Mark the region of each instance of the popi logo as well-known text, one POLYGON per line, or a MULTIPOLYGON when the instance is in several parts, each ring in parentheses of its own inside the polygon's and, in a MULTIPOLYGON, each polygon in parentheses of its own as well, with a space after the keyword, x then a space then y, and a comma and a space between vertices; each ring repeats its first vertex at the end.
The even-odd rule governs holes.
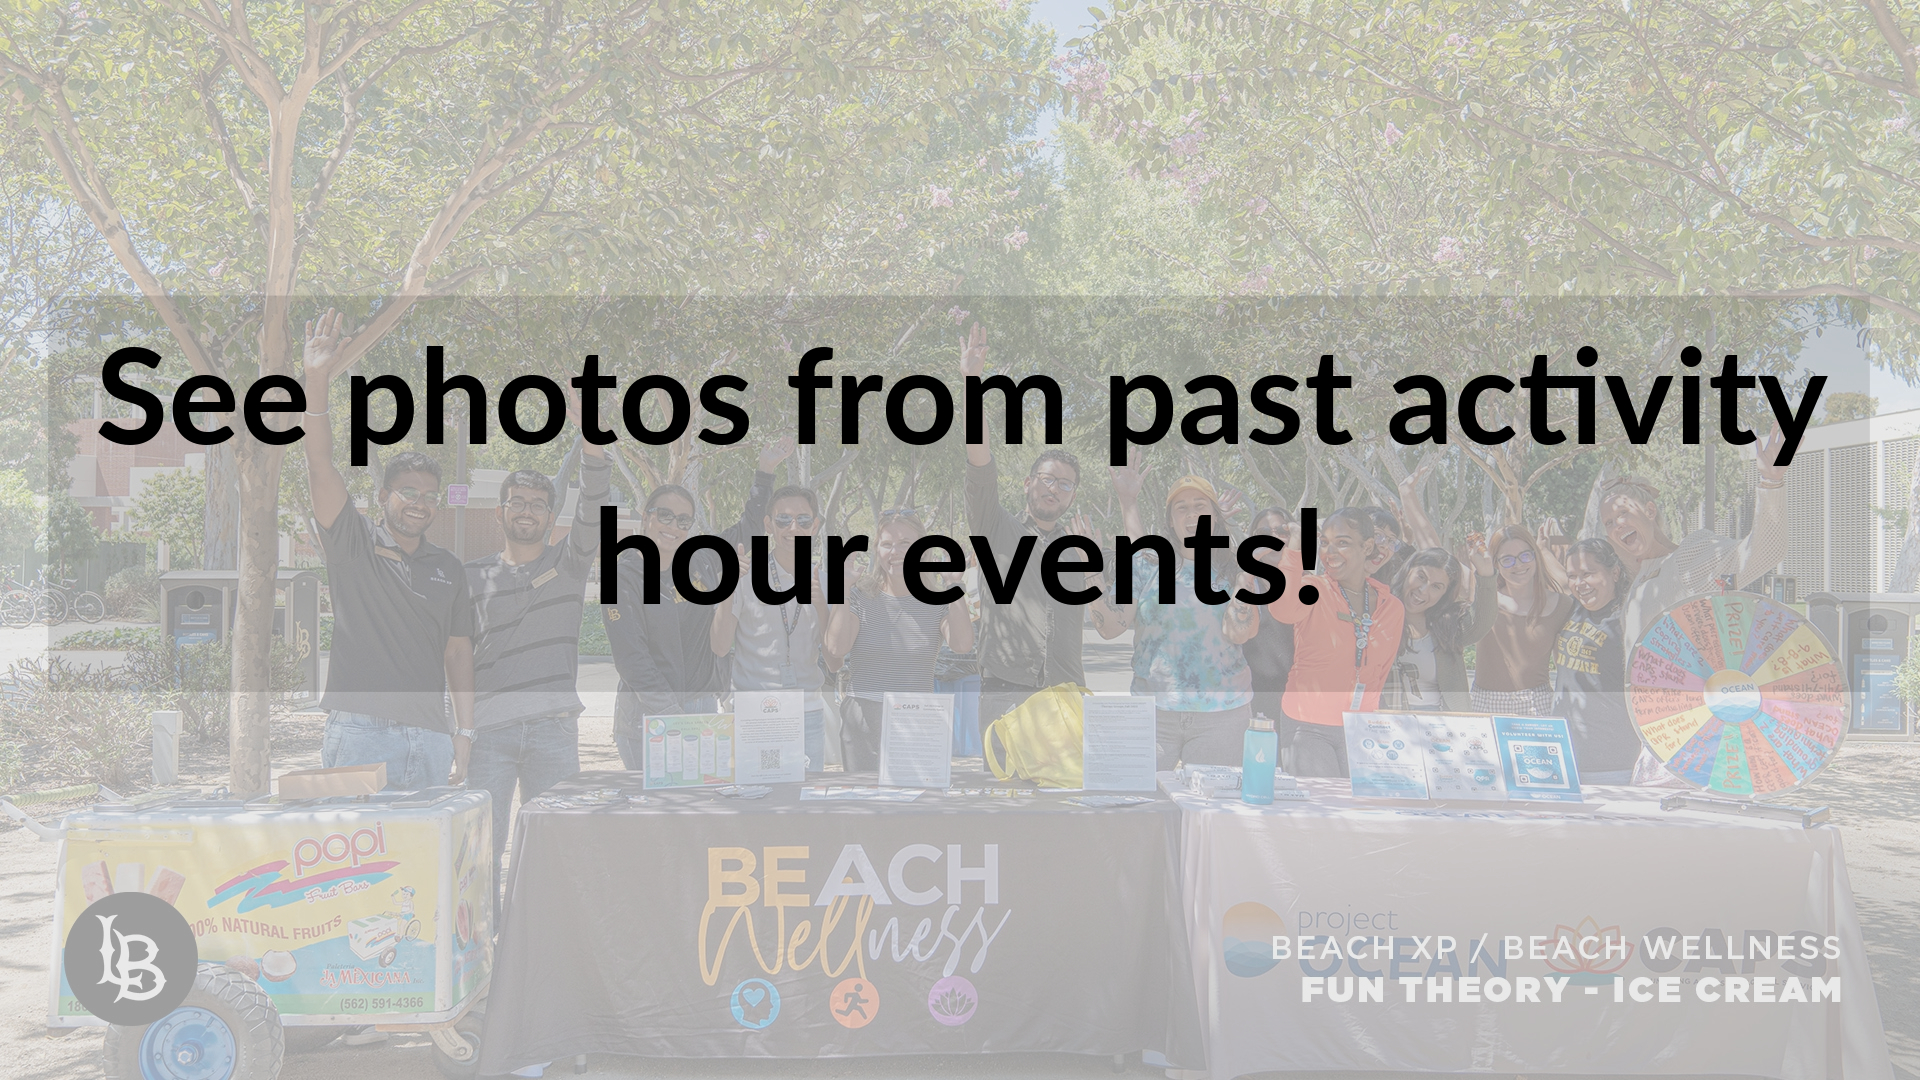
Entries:
POLYGON ((383 824, 377 823, 373 827, 357 829, 350 833, 336 832, 323 837, 305 837, 296 842, 292 851, 293 877, 300 878, 311 868, 324 864, 348 863, 356 869, 363 858, 385 853, 383 824))
POLYGON ((187 920, 167 901, 147 893, 125 892, 105 897, 86 908, 69 932, 63 953, 64 975, 69 988, 82 1007, 110 1023, 131 1026, 151 1024, 178 1007, 192 987, 198 959, 197 944, 187 920))

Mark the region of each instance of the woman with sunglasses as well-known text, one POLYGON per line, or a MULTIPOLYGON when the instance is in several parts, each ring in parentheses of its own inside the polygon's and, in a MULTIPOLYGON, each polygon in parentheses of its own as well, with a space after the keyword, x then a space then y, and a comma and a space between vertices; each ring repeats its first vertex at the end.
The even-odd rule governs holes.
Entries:
MULTIPOLYGON (((1191 475, 1175 480, 1166 498, 1165 553, 1134 555, 1131 604, 1097 598, 1089 607, 1096 631, 1109 640, 1130 628, 1134 631, 1132 693, 1155 696, 1157 768, 1172 769, 1176 763, 1224 765, 1239 764, 1253 701, 1252 673, 1241 646, 1258 630, 1257 613, 1244 604, 1218 605, 1202 603, 1196 594, 1197 566, 1194 549, 1182 542, 1196 534, 1201 517, 1209 518, 1213 532, 1225 533, 1218 494, 1210 481, 1191 475), (1173 603, 1162 602, 1160 582, 1172 578, 1173 603)), ((1139 537, 1143 531, 1137 500, 1144 472, 1137 457, 1126 466, 1111 468, 1114 485, 1128 533, 1139 537)), ((1238 587, 1227 556, 1216 551, 1210 561, 1211 588, 1230 593, 1238 587)))
POLYGON ((1554 698, 1547 667, 1556 640, 1572 609, 1570 598, 1549 588, 1544 564, 1534 541, 1523 526, 1511 525, 1498 530, 1488 542, 1499 577, 1496 613, 1491 630, 1476 648, 1476 667, 1471 698, 1475 711, 1521 716, 1546 716, 1554 698))
POLYGON ((845 604, 834 609, 828 624, 823 649, 829 670, 850 666, 849 696, 844 700, 840 733, 842 760, 847 772, 871 772, 879 768, 884 694, 933 692, 938 656, 943 637, 955 653, 968 653, 973 647, 973 626, 964 598, 944 606, 923 603, 909 593, 904 566, 907 550, 926 530, 912 513, 895 511, 881 515, 870 572, 854 585, 845 604))
POLYGON ((1463 548, 1458 556, 1436 547, 1413 552, 1394 581, 1393 592, 1404 608, 1404 627, 1400 650, 1382 705, 1389 710, 1473 712, 1464 652, 1487 635, 1498 607, 1497 582, 1493 561, 1486 552, 1463 548), (1471 603, 1460 601, 1460 575, 1469 564, 1475 573, 1471 603))
POLYGON ((1558 636, 1554 653, 1555 714, 1567 718, 1581 781, 1591 784, 1629 784, 1642 745, 1626 701, 1626 646, 1622 628, 1623 600, 1629 579, 1626 568, 1609 540, 1591 537, 1573 544, 1564 561, 1570 589, 1578 606, 1558 636))

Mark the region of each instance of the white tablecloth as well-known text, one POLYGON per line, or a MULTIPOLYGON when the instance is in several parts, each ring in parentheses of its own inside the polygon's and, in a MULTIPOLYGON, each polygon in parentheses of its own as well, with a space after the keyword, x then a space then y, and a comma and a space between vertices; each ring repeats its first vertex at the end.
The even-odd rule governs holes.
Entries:
POLYGON ((1263 808, 1175 793, 1182 810, 1185 905, 1213 1080, 1272 1070, 1485 1071, 1511 1073, 1741 1074, 1795 1080, 1882 1080, 1892 1074, 1838 829, 1691 811, 1662 812, 1655 792, 1610 787, 1589 791, 1586 804, 1552 809, 1466 808, 1355 802, 1345 781, 1304 781, 1313 799, 1263 808), (1836 936, 1836 957, 1804 963, 1774 959, 1663 959, 1648 953, 1648 937, 1693 936, 1701 953, 1746 952, 1748 935, 1836 936), (1720 993, 1729 976, 1746 980, 1749 997, 1768 976, 1777 995, 1792 976, 1807 990, 1813 977, 1840 978, 1840 1003, 1707 1003, 1696 999, 1696 979, 1720 993), (1604 955, 1608 939, 1632 946, 1628 956, 1501 959, 1505 938, 1538 935, 1550 951, 1561 936, 1604 955), (1458 997, 1515 988, 1522 977, 1568 979, 1557 1005, 1542 985, 1539 1003, 1463 1003, 1458 997), (1320 972, 1338 997, 1347 978, 1379 977, 1383 1001, 1303 999, 1303 980, 1320 972), (1638 985, 1656 1001, 1615 1003, 1615 979, 1678 977, 1677 1002, 1659 1002, 1657 981, 1638 985), (1322 940, 1309 961, 1298 958, 1298 938, 1330 936, 1363 952, 1359 958, 1328 957, 1322 940), (1449 977, 1453 1002, 1429 1002, 1427 978, 1449 977), (1272 961, 1273 935, 1293 938, 1294 958, 1272 961), (1409 1004, 1399 977, 1419 977, 1418 1001, 1409 1004), (1459 943, 1449 960, 1437 955, 1442 935, 1459 943))

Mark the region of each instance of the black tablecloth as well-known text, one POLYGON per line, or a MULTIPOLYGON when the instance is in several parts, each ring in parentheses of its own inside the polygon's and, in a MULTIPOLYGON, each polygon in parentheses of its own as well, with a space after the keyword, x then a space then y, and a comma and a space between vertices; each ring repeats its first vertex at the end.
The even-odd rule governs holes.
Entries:
MULTIPOLYGON (((1132 807, 1090 808, 1044 792, 1016 799, 929 791, 910 804, 807 800, 790 784, 759 800, 727 799, 709 788, 646 793, 646 803, 563 807, 537 799, 520 812, 480 1063, 484 1075, 589 1051, 665 1057, 791 1057, 1039 1051, 1109 1054, 1155 1049, 1177 1064, 1200 1060, 1200 1032, 1180 904, 1177 810, 1164 796, 1132 807), (826 895, 834 877, 845 899, 826 895)), ((548 794, 566 799, 598 788, 640 793, 638 773, 586 773, 548 794)))

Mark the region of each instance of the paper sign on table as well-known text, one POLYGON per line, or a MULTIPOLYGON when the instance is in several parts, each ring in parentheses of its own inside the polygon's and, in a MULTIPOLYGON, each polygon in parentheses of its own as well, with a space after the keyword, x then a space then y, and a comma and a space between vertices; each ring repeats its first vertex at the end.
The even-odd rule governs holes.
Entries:
POLYGON ((1501 759, 1491 718, 1483 715, 1459 714, 1418 714, 1413 717, 1411 727, 1417 731, 1425 762, 1429 797, 1434 800, 1503 801, 1507 796, 1501 759))
POLYGON ((881 749, 879 765, 879 784, 883 787, 925 788, 945 789, 950 784, 953 699, 949 694, 889 693, 883 696, 881 749))
POLYGON ((733 783, 734 719, 731 713, 649 716, 644 719, 646 728, 644 788, 655 789, 727 784, 733 783))
POLYGON ((1425 800, 1429 798, 1427 774, 1420 736, 1412 714, 1368 713, 1344 713, 1344 732, 1347 744, 1352 790, 1354 797, 1425 800))
POLYGON ((1582 795, 1567 722, 1564 718, 1531 718, 1494 716, 1492 722, 1502 762, 1508 799, 1516 800, 1581 802, 1582 795))
POLYGON ((804 719, 805 692, 797 690, 769 691, 739 690, 734 694, 735 752, 734 783, 749 785, 804 781, 806 774, 804 719))
POLYGON ((1085 695, 1083 701, 1083 789, 1089 791, 1156 791, 1156 702, 1150 695, 1085 695))

